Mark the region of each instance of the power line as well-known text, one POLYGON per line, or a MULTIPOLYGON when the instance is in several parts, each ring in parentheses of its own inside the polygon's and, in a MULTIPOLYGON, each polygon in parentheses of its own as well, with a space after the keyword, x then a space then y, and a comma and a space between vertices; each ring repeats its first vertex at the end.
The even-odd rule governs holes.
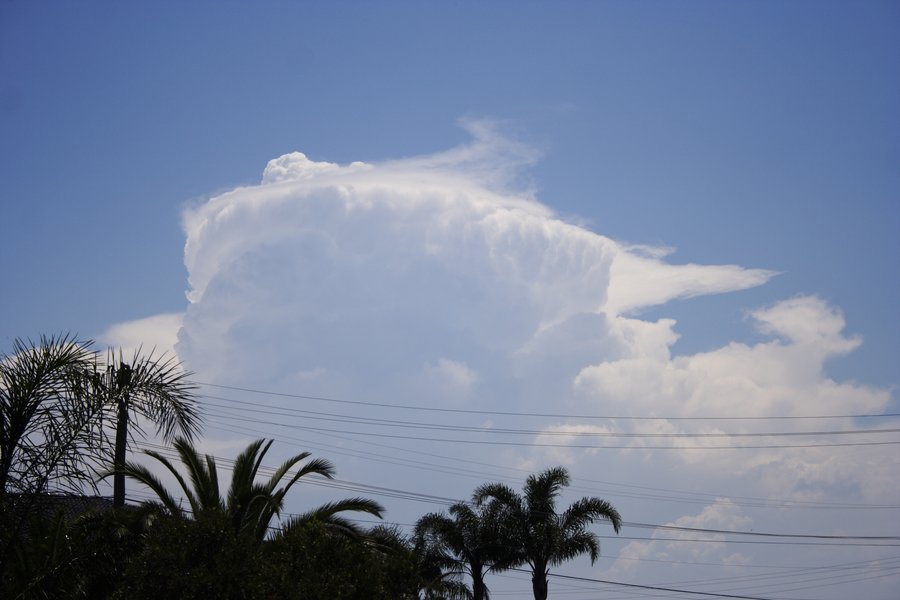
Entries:
MULTIPOLYGON (((752 577, 722 578, 715 580, 705 579, 696 583, 701 585, 718 583, 719 591, 704 592, 680 587, 671 587, 679 584, 657 585, 647 585, 553 574, 550 576, 601 584, 659 591, 666 593, 754 600, 776 600, 747 594, 731 593, 721 585, 749 585, 756 588, 780 586, 778 592, 801 590, 832 585, 845 584, 875 578, 895 576, 896 566, 873 574, 860 572, 864 567, 851 564, 793 569, 786 573, 752 577), (828 576, 803 579, 802 575, 826 572, 828 576), (831 573, 836 566, 847 572, 840 574, 831 573), (782 579, 782 582, 761 583, 766 580, 782 579), (802 585, 813 581, 815 585, 802 585)), ((634 522, 624 522, 625 526, 731 535, 807 539, 818 540, 811 543, 788 541, 763 541, 663 538, 644 538, 624 536, 597 536, 604 539, 682 542, 770 544, 798 546, 843 546, 896 547, 900 544, 875 544, 835 543, 846 540, 866 540, 873 541, 900 540, 900 536, 835 536, 796 534, 778 534, 695 528, 634 522)), ((447 504, 454 503, 456 499, 342 480, 325 480, 315 481, 308 479, 311 484, 384 496, 447 504)), ((234 460, 215 457, 227 470, 230 463, 233 469, 234 460)), ((162 449, 165 454, 175 455, 168 447, 148 443, 147 445, 162 449)), ((274 469, 263 464, 260 469, 261 473, 271 473, 274 469)), ((297 517, 297 513, 283 513, 287 517, 297 517)), ((272 530, 280 530, 275 525, 272 530)), ((882 561, 865 561, 869 563, 882 561)))
MULTIPOLYGON (((568 580, 588 582, 616 586, 626 587, 636 589, 641 589, 711 597, 725 598, 745 600, 773 600, 775 599, 755 596, 696 591, 658 586, 644 585, 592 578, 582 577, 552 573, 548 573, 549 577, 568 580)), ((518 568, 514 568, 510 570, 526 573, 530 573, 530 571, 518 568)))
MULTIPOLYGON (((768 498, 760 498, 731 496, 735 503, 745 506, 762 507, 840 509, 893 509, 900 508, 898 505, 872 505, 847 503, 815 502, 792 500, 779 501, 768 498)), ((300 414, 311 414, 334 415, 334 413, 323 413, 242 400, 212 396, 210 397, 237 404, 267 408, 277 408, 284 411, 294 412, 300 414)), ((340 430, 329 429, 325 430, 317 430, 313 428, 304 429, 314 433, 328 434, 346 440, 354 440, 359 443, 386 448, 401 452, 410 452, 409 449, 354 438, 340 437, 340 430)), ((699 494, 692 491, 674 490, 622 484, 611 482, 596 481, 595 483, 639 489, 656 490, 669 494, 674 493, 690 496, 716 496, 722 494, 699 494)), ((468 460, 457 457, 449 457, 423 451, 417 448, 414 454, 431 456, 444 460, 467 463, 509 470, 524 471, 520 469, 510 469, 509 467, 468 460)), ((247 390, 254 393, 269 394, 292 397, 320 398, 313 396, 302 396, 295 394, 283 394, 248 388, 234 388, 234 386, 219 386, 215 384, 203 384, 232 389, 247 390)), ((623 497, 652 498, 652 494, 628 492, 619 490, 603 492, 612 495, 623 497)), ((706 503, 707 499, 677 498, 668 495, 664 498, 669 502, 694 503, 706 503)), ((837 415, 823 416, 823 418, 879 416, 892 416, 889 414, 883 415, 837 415)), ((473 472, 465 471, 461 473, 457 469, 456 475, 467 477, 471 477, 473 472)), ((412 460, 430 469, 435 469, 434 465, 412 460)), ((367 453, 363 456, 355 455, 366 460, 376 460, 371 458, 371 453, 367 453)), ((346 431, 349 435, 357 436, 366 434, 356 431, 346 431)), ((347 454, 346 447, 339 450, 330 450, 347 454)), ((233 420, 240 418, 229 414, 226 418, 233 420)), ((680 446, 674 449, 693 449, 688 446, 680 446)), ((271 435, 271 431, 257 431, 265 435, 271 435)), ((401 465, 410 468, 423 468, 407 464, 401 465)), ((246 411, 251 409, 243 408, 235 408, 234 410, 246 411)), ((386 462, 390 464, 398 464, 390 460, 377 462, 386 462)), ((788 447, 808 447, 794 444, 788 447)), ((704 446, 703 449, 713 449, 717 447, 704 446)), ((627 447, 640 449, 640 445, 627 447)), ((825 446, 825 444, 815 444, 811 446, 825 446)), ((259 420, 263 425, 270 422, 259 420)), ((767 447, 778 448, 783 446, 765 446, 767 447)), ((400 435, 394 439, 404 439, 400 435)), ((395 459, 409 462, 408 459, 395 459)), ((735 447, 728 445, 728 450, 735 447)), ((617 445, 612 448, 623 448, 617 445)), ((302 441, 301 443, 307 444, 310 442, 302 441)), ((813 415, 808 418, 818 418, 813 415)), ((860 430, 863 432, 872 430, 860 430)))
POLYGON ((279 422, 227 415, 215 415, 221 418, 237 421, 255 423, 279 427, 289 427, 303 430, 381 438, 461 444, 530 447, 593 449, 669 450, 730 450, 753 449, 781 449, 870 446, 897 445, 900 441, 823 443, 815 444, 762 444, 731 446, 716 445, 700 446, 686 446, 614 445, 560 444, 481 440, 471 440, 455 438, 444 438, 380 433, 291 425, 279 422))
MULTIPOLYGON (((826 580, 845 579, 849 577, 855 577, 875 566, 883 569, 882 576, 893 576, 898 568, 895 561, 887 561, 888 565, 881 565, 885 561, 871 560, 834 565, 801 568, 787 567, 785 571, 773 573, 745 575, 734 577, 727 577, 707 578, 674 582, 665 582, 666 585, 697 585, 701 586, 716 585, 742 585, 746 582, 752 583, 754 588, 793 585, 815 581, 821 582, 826 580), (797 579, 801 577, 813 577, 813 579, 797 579)), ((732 589, 721 589, 718 591, 732 591, 732 589)), ((733 568, 734 564, 728 567, 733 568)))
MULTIPOLYGON (((727 577, 678 582, 678 584, 737 584, 745 581, 757 583, 763 580, 781 579, 786 581, 759 584, 763 587, 772 587, 778 585, 795 585, 812 581, 818 581, 820 585, 795 587, 780 591, 794 591, 877 578, 894 576, 898 568, 897 563, 900 557, 887 558, 811 567, 792 567, 781 565, 730 565, 731 568, 735 567, 765 569, 779 569, 780 573, 760 574, 735 577, 727 577), (874 565, 885 564, 888 572, 868 573, 865 577, 860 577, 861 573, 853 573, 835 574, 834 571, 854 571, 867 570, 874 565), (787 580, 791 578, 806 575, 816 575, 816 579, 787 580), (828 575, 822 576, 823 571, 828 575), (832 580, 827 583, 823 580, 832 580)), ((684 565, 697 565, 723 567, 722 563, 701 563, 617 556, 603 556, 609 560, 631 560, 645 562, 657 562, 684 565)), ((142 492, 129 492, 130 499, 156 500, 155 495, 142 492)), ((368 519, 352 519, 348 520, 360 523, 379 524, 385 522, 368 519)), ((298 517, 300 513, 282 513, 288 517, 298 517)), ((272 531, 280 531, 281 527, 269 526, 272 531)), ((404 525, 412 528, 411 524, 404 525)), ((688 593, 701 593, 692 591, 688 593)))
MULTIPOLYGON (((732 594, 720 592, 708 592, 671 587, 636 584, 624 582, 551 573, 548 573, 548 577, 566 580, 579 581, 606 585, 666 592, 672 593, 710 597, 744 600, 777 600, 777 599, 741 594, 732 594)), ((520 572, 527 574, 531 572, 520 568, 514 568, 510 571, 520 572)), ((827 569, 832 567, 821 567, 808 569, 812 571, 827 569)), ((730 583, 729 577, 718 580, 722 583, 730 583)), ((786 574, 777 574, 772 576, 783 578, 786 574)), ((792 585, 791 582, 784 582, 777 585, 792 585)), ((281 527, 273 527, 269 528, 277 532, 281 527)), ((294 513, 286 513, 287 516, 299 516, 294 513)), ((750 578, 735 578, 735 582, 741 580, 750 578)), ((894 573, 889 573, 881 576, 889 576, 894 573)), ((804 583, 803 580, 792 583, 804 583)), ((147 498, 147 494, 139 494, 147 498)), ((791 589, 805 589, 804 587, 791 589)), ((839 575, 831 577, 842 577, 839 575)), ((800 572, 805 571, 801 568, 800 572)), ((750 579, 759 579, 756 577, 750 579)), ((848 582, 856 581, 855 579, 848 582)))
POLYGON ((875 547, 900 547, 900 543, 886 543, 850 542, 844 543, 836 541, 808 542, 791 542, 751 540, 724 540, 697 538, 678 538, 644 537, 617 535, 615 536, 605 535, 597 535, 598 538, 607 539, 613 539, 651 542, 656 541, 679 542, 714 543, 719 543, 759 545, 775 545, 808 546, 875 547))
MULTIPOLYGON (((863 569, 887 563, 894 565, 900 557, 892 557, 885 559, 877 559, 832 565, 804 567, 781 565, 735 564, 725 564, 721 563, 655 559, 643 557, 626 556, 620 555, 601 555, 600 559, 664 563, 678 565, 703 566, 709 566, 733 569, 760 569, 781 571, 768 574, 757 574, 734 577, 713 579, 705 578, 699 581, 690 581, 681 583, 729 582, 747 579, 753 580, 783 578, 823 571, 863 569)), ((898 566, 891 566, 895 570, 898 566)))
MULTIPOLYGON (((756 437, 785 437, 882 434, 887 433, 900 433, 900 428, 808 431, 764 432, 649 433, 631 432, 592 432, 557 430, 540 430, 443 424, 435 423, 359 417, 289 408, 282 408, 278 410, 263 410, 247 408, 235 408, 213 403, 207 403, 218 408, 281 416, 301 415, 308 419, 324 421, 389 427, 467 432, 494 434, 555 436, 560 437, 659 438, 733 438, 756 437)), ((232 399, 205 395, 201 397, 243 404, 244 402, 232 399)))
MULTIPOLYGON (((730 495, 718 493, 704 493, 619 483, 582 478, 579 480, 603 485, 666 493, 663 495, 613 490, 600 490, 579 485, 573 485, 571 490, 616 497, 664 500, 668 503, 674 502, 706 505, 725 495, 736 505, 761 508, 848 509, 858 510, 891 509, 900 508, 898 505, 880 505, 819 502, 796 500, 783 500, 730 495), (681 494, 694 497, 680 498, 672 494, 681 494)), ((464 477, 509 480, 509 478, 493 474, 448 467, 439 468, 432 463, 401 458, 387 457, 381 454, 371 452, 349 451, 344 447, 321 443, 317 444, 289 436, 281 436, 279 441, 288 440, 313 448, 327 447, 330 452, 376 462, 404 466, 415 469, 426 469, 464 477), (394 460, 404 461, 411 464, 398 463, 394 460)), ((331 434, 332 438, 354 441, 361 444, 423 456, 493 468, 514 471, 525 474, 532 474, 529 470, 440 455, 418 449, 414 450, 363 440, 359 440, 331 434)), ((249 431, 263 435, 271 435, 270 432, 252 429, 236 430, 213 421, 219 430, 244 435, 249 431)))
POLYGON ((862 535, 858 536, 836 535, 791 534, 764 532, 742 531, 714 529, 687 527, 668 525, 662 525, 623 521, 623 525, 639 528, 708 533, 727 535, 739 535, 765 537, 780 538, 797 538, 808 539, 839 540, 900 541, 900 536, 882 536, 862 535))
MULTIPOLYGON (((787 534, 694 528, 643 523, 623 522, 624 525, 640 528, 659 529, 700 533, 755 536, 775 538, 784 538, 830 540, 821 542, 794 542, 669 538, 655 538, 624 536, 597 536, 608 539, 624 539, 646 541, 658 541, 763 544, 786 545, 895 547, 900 544, 870 543, 838 543, 842 541, 900 541, 900 536, 867 536, 787 534)), ((447 506, 466 501, 455 498, 434 495, 417 492, 338 479, 317 478, 304 480, 313 485, 351 491, 439 504, 447 506)), ((174 457, 178 454, 167 447, 147 442, 143 446, 155 449, 165 455, 174 457)), ((230 471, 235 461, 224 457, 209 455, 230 471)), ((275 468, 261 465, 259 471, 265 473, 274 473, 275 468)))
POLYGON ((787 420, 810 419, 859 419, 900 417, 900 413, 825 415, 796 415, 762 416, 700 417, 600 415, 498 411, 459 409, 413 405, 359 401, 333 398, 321 396, 276 392, 236 386, 232 386, 196 381, 190 381, 196 385, 205 386, 271 396, 311 400, 352 405, 432 412, 524 417, 563 418, 610 420, 666 420, 670 421, 683 420, 711 421, 726 420, 787 420))
MULTIPOLYGON (((886 561, 865 561, 817 567, 794 569, 786 572, 763 575, 747 575, 736 577, 724 577, 709 579, 681 581, 667 585, 744 585, 748 582, 755 591, 761 588, 779 588, 780 592, 844 584, 865 579, 896 576, 900 568, 893 559, 886 561), (815 581, 817 585, 796 587, 786 589, 780 586, 794 586, 815 581), (876 573, 866 572, 872 567, 874 562, 882 570, 876 573)), ((737 588, 720 588, 719 591, 732 591, 737 588)))
MULTIPOLYGON (((613 490, 599 490, 579 485, 573 485, 572 490, 611 496, 644 499, 660 499, 669 502, 700 504, 705 505, 724 495, 728 496, 736 505, 761 508, 848 509, 863 509, 870 510, 898 509, 900 505, 879 505, 801 501, 797 500, 783 500, 753 497, 735 496, 719 493, 702 493, 690 491, 626 484, 581 478, 580 480, 598 484, 658 492, 667 494, 663 495, 613 490), (681 498, 672 494, 681 494, 689 497, 681 498)), ((417 469, 426 469, 467 477, 486 477, 496 479, 509 479, 497 475, 446 467, 454 470, 444 470, 431 463, 407 459, 390 457, 370 452, 348 452, 346 448, 319 443, 319 447, 324 446, 329 447, 328 451, 376 462, 399 465, 417 469), (416 464, 408 465, 394 462, 395 459, 416 464), (372 457, 375 456, 392 459, 383 461, 372 457)), ((418 448, 414 450, 365 440, 360 440, 330 433, 330 437, 421 456, 428 456, 439 459, 531 474, 528 470, 431 453, 418 448)), ((245 435, 248 431, 265 436, 272 436, 271 432, 247 428, 233 429, 216 421, 211 421, 217 428, 223 431, 245 435)), ((288 440, 313 448, 317 447, 315 443, 282 434, 278 440, 288 440)))

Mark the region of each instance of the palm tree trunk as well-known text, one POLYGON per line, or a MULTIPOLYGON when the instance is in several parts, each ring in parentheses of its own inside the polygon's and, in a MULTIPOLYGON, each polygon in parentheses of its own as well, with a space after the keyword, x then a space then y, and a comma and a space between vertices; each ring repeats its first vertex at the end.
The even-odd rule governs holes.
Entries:
POLYGON ((547 569, 542 567, 543 568, 536 568, 533 572, 532 582, 533 594, 535 600, 546 600, 548 596, 548 592, 547 569))
POLYGON ((130 366, 122 362, 117 371, 114 366, 112 375, 113 387, 116 391, 117 399, 117 416, 114 467, 116 472, 114 476, 114 488, 113 505, 117 508, 123 507, 125 503, 125 476, 122 470, 125 465, 127 445, 128 405, 129 398, 128 391, 131 382, 132 370, 130 366))
POLYGON ((127 442, 127 433, 128 411, 127 402, 126 398, 120 398, 117 403, 118 412, 117 418, 114 463, 114 467, 116 471, 114 475, 114 488, 113 503, 114 507, 123 507, 125 503, 125 475, 121 470, 125 465, 127 442))
POLYGON ((480 569, 477 573, 474 569, 472 575, 473 583, 472 587, 473 595, 473 600, 486 600, 486 588, 482 575, 481 577, 480 569))

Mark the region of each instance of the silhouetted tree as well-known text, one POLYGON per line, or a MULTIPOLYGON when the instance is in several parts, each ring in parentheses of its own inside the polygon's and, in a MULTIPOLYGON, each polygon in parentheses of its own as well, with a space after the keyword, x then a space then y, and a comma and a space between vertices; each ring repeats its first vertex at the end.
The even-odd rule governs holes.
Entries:
POLYGON ((151 519, 146 511, 89 508, 80 514, 73 514, 73 510, 83 497, 56 495, 42 498, 41 509, 30 516, 26 532, 17 541, 0 575, 0 597, 20 600, 53 598, 88 599, 109 598, 122 582, 126 566, 143 548, 151 519))
MULTIPOLYGON (((85 487, 96 489, 94 482, 97 467, 111 457, 114 465, 123 466, 130 432, 142 434, 140 418, 149 420, 168 441, 177 433, 189 439, 200 430, 200 418, 187 375, 175 359, 135 353, 130 363, 109 350, 106 367, 101 364, 89 341, 83 342, 65 335, 42 337, 38 344, 17 339, 10 354, 0 358, 0 499, 12 493, 20 497, 43 493, 51 485, 59 490, 79 493, 85 487)), ((117 507, 124 505, 124 477, 116 476, 114 483, 114 502, 117 507)))
MULTIPOLYGON (((180 487, 179 491, 188 502, 194 519, 206 514, 223 514, 235 532, 248 532, 252 539, 262 541, 266 536, 273 518, 281 513, 286 492, 305 475, 316 474, 331 479, 335 468, 325 459, 315 458, 305 463, 290 477, 289 471, 311 455, 306 451, 288 459, 264 482, 256 482, 265 456, 273 441, 259 440, 252 443, 236 458, 227 495, 223 498, 220 493, 215 458, 207 454, 202 458, 190 441, 177 437, 174 446, 187 473, 191 486, 170 460, 157 451, 148 450, 143 452, 158 461, 174 476, 180 487)), ((352 498, 323 505, 302 515, 293 518, 284 526, 288 530, 296 525, 315 520, 346 533, 354 534, 358 532, 356 525, 341 516, 343 512, 364 512, 379 517, 384 509, 376 502, 363 498, 352 498)), ((129 462, 123 467, 107 472, 105 476, 119 472, 147 486, 156 494, 163 509, 173 515, 183 515, 180 502, 168 491, 162 481, 144 465, 129 462)))
POLYGON ((432 553, 444 556, 455 571, 468 573, 472 580, 472 600, 488 600, 489 592, 484 580, 485 575, 501 560, 504 554, 504 548, 500 536, 497 504, 489 504, 474 507, 462 502, 453 505, 449 510, 450 516, 438 513, 430 513, 420 518, 416 524, 415 533, 417 545, 432 553))
MULTIPOLYGON (((124 467, 129 439, 135 431, 143 436, 139 418, 143 418, 154 424, 166 441, 171 441, 177 434, 189 440, 200 431, 201 419, 193 394, 195 387, 186 380, 190 374, 184 370, 174 357, 143 355, 139 348, 134 354, 130 362, 125 361, 122 352, 108 351, 105 373, 95 370, 91 379, 91 393, 105 403, 107 410, 114 411, 115 437, 113 464, 117 467, 124 467)), ((120 472, 114 475, 114 505, 119 508, 125 504, 125 476, 120 472)))
POLYGON ((80 492, 83 486, 93 486, 94 469, 105 448, 102 425, 103 404, 89 393, 84 374, 93 367, 95 355, 90 349, 90 342, 79 341, 69 336, 42 337, 39 344, 16 339, 11 354, 0 357, 0 499, 11 494, 25 496, 42 493, 51 485, 65 491, 80 492))
POLYGON ((49 489, 68 492, 81 492, 84 487, 96 489, 94 481, 96 470, 108 454, 108 445, 103 426, 104 404, 88 392, 85 374, 94 364, 95 355, 90 349, 90 343, 66 336, 41 337, 38 343, 16 339, 10 354, 0 357, 0 572, 5 572, 10 552, 19 543, 22 532, 32 517, 39 497, 49 489))
POLYGON ((564 467, 555 467, 527 478, 521 495, 504 484, 497 483, 485 484, 476 489, 473 497, 477 504, 492 503, 503 512, 502 539, 514 553, 509 565, 528 564, 532 571, 532 586, 535 600, 546 600, 548 592, 547 578, 550 566, 557 565, 586 553, 593 563, 599 556, 599 542, 596 535, 587 528, 596 520, 608 520, 618 534, 622 521, 618 511, 607 501, 594 497, 586 497, 577 501, 562 513, 556 513, 556 501, 562 488, 567 487, 571 481, 568 472, 564 467))
POLYGON ((207 512, 193 520, 166 514, 160 516, 147 531, 142 548, 126 564, 124 574, 111 597, 123 600, 158 600, 164 598, 177 598, 183 600, 205 600, 211 598, 222 600, 242 600, 291 597, 279 592, 265 572, 266 562, 262 555, 262 547, 246 532, 236 533, 224 513, 207 512))

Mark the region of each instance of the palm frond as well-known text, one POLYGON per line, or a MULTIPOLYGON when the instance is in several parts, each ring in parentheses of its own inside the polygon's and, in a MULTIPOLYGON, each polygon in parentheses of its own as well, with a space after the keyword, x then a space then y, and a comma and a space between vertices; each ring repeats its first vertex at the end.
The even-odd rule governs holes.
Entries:
POLYGON ((232 509, 249 504, 252 494, 252 489, 260 464, 260 450, 265 442, 262 438, 253 442, 236 457, 232 470, 232 477, 227 496, 227 505, 232 509))
POLYGON ((617 534, 620 530, 622 522, 620 514, 608 501, 595 497, 585 497, 572 504, 563 514, 562 529, 575 531, 587 524, 597 520, 605 520, 610 522, 617 534))
MULTIPOLYGON (((301 478, 307 475, 314 474, 320 475, 328 479, 333 479, 335 471, 335 467, 329 460, 321 458, 316 458, 304 464, 293 476, 286 486, 288 488, 301 478)), ((294 459, 289 459, 289 462, 294 459)))
POLYGON ((79 340, 69 334, 58 336, 41 336, 39 343, 16 338, 11 354, 0 356, 0 496, 8 492, 31 494, 42 492, 52 482, 77 493, 84 486, 94 487, 94 471, 107 454, 107 435, 103 428, 104 406, 90 393, 91 381, 88 375, 92 370, 96 356, 90 348, 92 342, 79 340))
POLYGON ((479 486, 473 493, 473 502, 477 505, 481 505, 492 499, 513 510, 522 510, 522 501, 520 495, 507 485, 500 483, 490 483, 479 486))
POLYGON ((600 546, 596 535, 586 529, 571 535, 561 538, 549 562, 551 564, 558 565, 584 554, 588 554, 593 564, 600 555, 600 546))
POLYGON ((108 349, 107 364, 115 370, 127 369, 130 376, 107 382, 107 398, 127 397, 129 409, 134 413, 143 416, 155 424, 158 432, 168 441, 178 435, 191 441, 199 434, 203 420, 193 395, 197 387, 188 380, 191 373, 184 370, 176 357, 163 354, 157 356, 153 350, 145 355, 139 346, 130 360, 126 361, 120 348, 117 361, 114 349, 108 349))
MULTIPOLYGON (((283 462, 270 478, 266 487, 270 492, 274 491, 276 487, 292 467, 310 456, 310 452, 303 452, 290 458, 283 462)), ((293 486, 293 483, 288 484, 293 486)))
POLYGON ((312 522, 319 522, 331 529, 355 537, 362 537, 365 531, 358 525, 339 514, 346 512, 363 512, 381 518, 385 508, 373 500, 357 497, 327 503, 305 513, 293 517, 285 526, 285 530, 289 531, 295 528, 300 527, 312 522))
POLYGON ((362 512, 376 517, 381 519, 385 509, 381 504, 371 499, 359 497, 355 497, 326 503, 320 506, 308 514, 321 518, 328 517, 345 512, 362 512))
MULTIPOLYGON (((204 460, 190 441, 183 437, 179 437, 175 439, 174 445, 193 485, 194 491, 194 496, 197 506, 193 510, 217 510, 222 508, 222 504, 219 489, 214 459, 208 457, 204 460)), ((189 491, 183 483, 184 491, 189 491)), ((175 471, 173 466, 170 470, 175 471)))
POLYGON ((563 467, 554 467, 546 470, 537 475, 530 475, 527 479, 523 490, 526 504, 534 511, 554 512, 556 498, 562 488, 568 486, 570 481, 568 471, 563 467))
MULTIPOLYGON (((156 495, 164 509, 170 514, 179 516, 183 514, 180 504, 168 491, 162 481, 144 465, 129 462, 117 469, 112 469, 102 474, 102 479, 111 476, 119 472, 149 488, 156 495)), ((153 456, 165 465, 167 469, 175 475, 182 487, 183 491, 194 509, 196 501, 180 476, 168 460, 160 455, 153 456)))
POLYGON ((365 537, 367 544, 372 548, 381 553, 399 555, 410 552, 412 549, 410 540, 403 532, 398 525, 386 525, 380 524, 371 528, 366 532, 365 537))

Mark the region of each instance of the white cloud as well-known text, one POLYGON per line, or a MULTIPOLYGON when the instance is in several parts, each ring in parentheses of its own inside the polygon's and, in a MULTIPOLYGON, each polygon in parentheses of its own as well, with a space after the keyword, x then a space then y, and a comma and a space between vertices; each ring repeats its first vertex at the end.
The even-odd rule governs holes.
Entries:
POLYGON ((506 191, 502 184, 515 180, 514 169, 535 159, 532 151, 498 135, 483 123, 468 123, 476 139, 472 144, 436 155, 365 166, 318 163, 297 152, 270 162, 262 185, 235 189, 185 213, 185 263, 188 268, 191 300, 179 349, 195 368, 238 380, 250 370, 269 377, 292 377, 290 369, 325 368, 334 382, 371 376, 374 368, 397 390, 406 385, 423 362, 434 364, 449 353, 480 373, 492 372, 487 388, 501 391, 511 378, 534 381, 533 394, 563 391, 559 384, 599 359, 616 358, 635 351, 629 336, 639 336, 641 327, 609 322, 620 311, 693 294, 740 289, 763 282, 771 274, 739 267, 670 266, 640 250, 635 254, 608 238, 553 218, 551 210, 527 196, 506 191), (654 291, 625 291, 617 281, 643 281, 654 282, 654 291))
POLYGON ((477 372, 464 363, 444 358, 440 358, 435 365, 429 364, 425 366, 425 371, 427 375, 433 378, 438 385, 445 385, 467 392, 478 382, 480 378, 477 372))
POLYGON ((568 444, 576 446, 581 445, 587 446, 600 440, 604 434, 616 434, 621 431, 618 427, 602 425, 592 425, 576 423, 565 423, 546 427, 536 438, 536 443, 548 448, 541 453, 544 462, 561 464, 569 466, 573 465, 584 455, 597 455, 602 450, 587 449, 580 452, 573 452, 571 448, 564 447, 568 444))
POLYGON ((672 265, 661 262, 658 256, 667 254, 666 249, 648 252, 644 246, 639 253, 621 252, 613 265, 606 309, 619 314, 665 303, 673 299, 726 292, 758 286, 769 280, 776 273, 760 269, 745 269, 735 265, 709 266, 692 264, 682 265, 672 265))
POLYGON ((843 336, 843 320, 838 311, 814 296, 792 299, 752 313, 761 332, 786 337, 787 341, 775 340, 752 345, 733 343, 711 352, 671 358, 669 348, 675 340, 672 321, 662 320, 652 323, 635 320, 621 320, 622 329, 635 346, 643 350, 640 354, 587 367, 576 377, 575 386, 584 393, 603 396, 605 400, 675 416, 723 416, 739 414, 745 416, 868 413, 881 409, 889 399, 889 393, 852 384, 839 384, 824 376, 824 362, 834 356, 848 352, 860 344, 859 338, 843 336))
MULTIPOLYGON (((597 398, 620 413, 665 417, 796 417, 810 415, 878 414, 890 401, 890 392, 853 383, 840 383, 826 377, 824 362, 857 347, 860 339, 843 335, 844 322, 839 312, 814 296, 784 301, 752 313, 761 332, 787 338, 750 345, 734 343, 710 352, 670 358, 668 348, 675 338, 664 334, 673 323, 656 323, 657 337, 642 337, 645 354, 597 364, 583 369, 574 382, 577 390, 588 398, 597 398)), ((784 451, 714 453, 702 450, 682 452, 682 460, 709 469, 717 468, 756 478, 761 489, 776 495, 824 500, 838 481, 854 488, 861 497, 872 502, 892 501, 897 495, 896 485, 885 485, 882 471, 871 466, 882 449, 846 451, 836 455, 824 447, 784 451)), ((822 422, 805 420, 716 422, 700 425, 671 421, 671 433, 721 434, 724 430, 744 434, 773 431, 856 429, 862 427, 850 418, 822 422)), ((631 443, 636 447, 666 443, 685 448, 729 445, 822 443, 824 436, 812 437, 738 438, 716 437, 664 440, 640 438, 631 443)), ((632 433, 647 433, 647 421, 625 426, 632 433)), ((895 468, 900 467, 900 460, 893 456, 886 461, 895 468)), ((863 441, 876 439, 856 437, 841 441, 863 441)))
MULTIPOLYGON (((803 422, 687 422, 664 417, 785 416, 879 412, 890 401, 890 391, 829 379, 825 362, 855 349, 861 340, 845 334, 841 312, 815 296, 793 298, 749 313, 766 340, 752 345, 736 341, 709 352, 674 357, 672 349, 681 332, 673 319, 644 320, 637 311, 679 298, 744 289, 765 283, 774 272, 731 265, 673 265, 671 249, 624 244, 560 219, 536 199, 519 174, 538 157, 532 149, 505 139, 484 123, 468 123, 474 142, 436 155, 373 164, 317 162, 298 152, 271 160, 260 184, 224 193, 183 214, 189 303, 178 338, 179 355, 202 381, 353 401, 352 416, 434 422, 436 429, 367 427, 392 440, 361 438, 347 425, 305 419, 293 430, 286 419, 257 425, 249 435, 288 436, 305 444, 335 444, 358 453, 337 463, 342 478, 462 498, 480 481, 412 477, 393 463, 370 463, 358 458, 379 443, 378 451, 423 453, 535 470, 562 462, 580 474, 599 472, 655 485, 728 491, 722 495, 821 501, 898 503, 897 459, 863 447, 834 453, 827 448, 715 451, 684 448, 744 443, 744 438, 612 438, 629 450, 537 449, 463 444, 486 441, 484 432, 447 432, 443 427, 480 425, 458 413, 397 413, 387 403, 490 411, 638 415, 660 417, 653 421, 512 420, 509 416, 491 416, 495 428, 543 429, 543 435, 489 438, 570 445, 589 439, 560 432, 602 434, 749 433, 777 428, 786 431, 815 427, 803 422), (667 443, 683 449, 669 452, 646 449, 667 443), (461 443, 431 443, 431 438, 464 438, 461 443)), ((681 521, 683 504, 654 508, 666 522, 747 525, 749 518, 725 500, 681 521)), ((691 554, 717 563, 740 565, 750 561, 749 553, 725 544, 690 547, 691 554)), ((636 557, 673 555, 686 550, 654 542, 625 549, 636 557)), ((308 398, 266 399, 291 408, 325 411, 308 398)), ((859 423, 828 421, 828 428, 859 428, 859 423)), ((835 525, 814 518, 809 525, 826 530, 835 525)), ((414 520, 419 514, 392 514, 391 519, 414 520)))
POLYGON ((700 562, 706 563, 715 562, 729 566, 752 564, 751 559, 738 552, 733 552, 725 542, 727 538, 726 534, 701 532, 690 530, 746 531, 752 529, 753 519, 743 514, 741 508, 728 498, 719 498, 712 504, 704 507, 700 514, 686 515, 662 525, 676 529, 659 528, 653 531, 650 541, 632 541, 619 552, 619 560, 606 572, 608 576, 625 580, 632 579, 642 560, 674 560, 681 563, 700 562), (699 538, 709 541, 695 541, 699 538))
POLYGON ((317 175, 337 170, 339 167, 336 163, 310 161, 302 152, 293 152, 269 161, 264 171, 262 179, 263 184, 277 183, 288 180, 309 179, 317 175))
POLYGON ((97 341, 106 346, 122 350, 124 355, 131 355, 139 348, 146 353, 153 351, 154 355, 166 354, 170 356, 175 356, 174 348, 183 317, 183 313, 165 313, 158 315, 112 325, 105 331, 97 337, 97 341))
POLYGON ((804 296, 780 302, 770 307, 754 311, 751 315, 757 322, 761 332, 781 336, 793 343, 819 349, 830 354, 840 354, 852 351, 863 342, 859 337, 846 338, 842 334, 845 324, 841 310, 828 305, 822 300, 813 296, 804 296))

